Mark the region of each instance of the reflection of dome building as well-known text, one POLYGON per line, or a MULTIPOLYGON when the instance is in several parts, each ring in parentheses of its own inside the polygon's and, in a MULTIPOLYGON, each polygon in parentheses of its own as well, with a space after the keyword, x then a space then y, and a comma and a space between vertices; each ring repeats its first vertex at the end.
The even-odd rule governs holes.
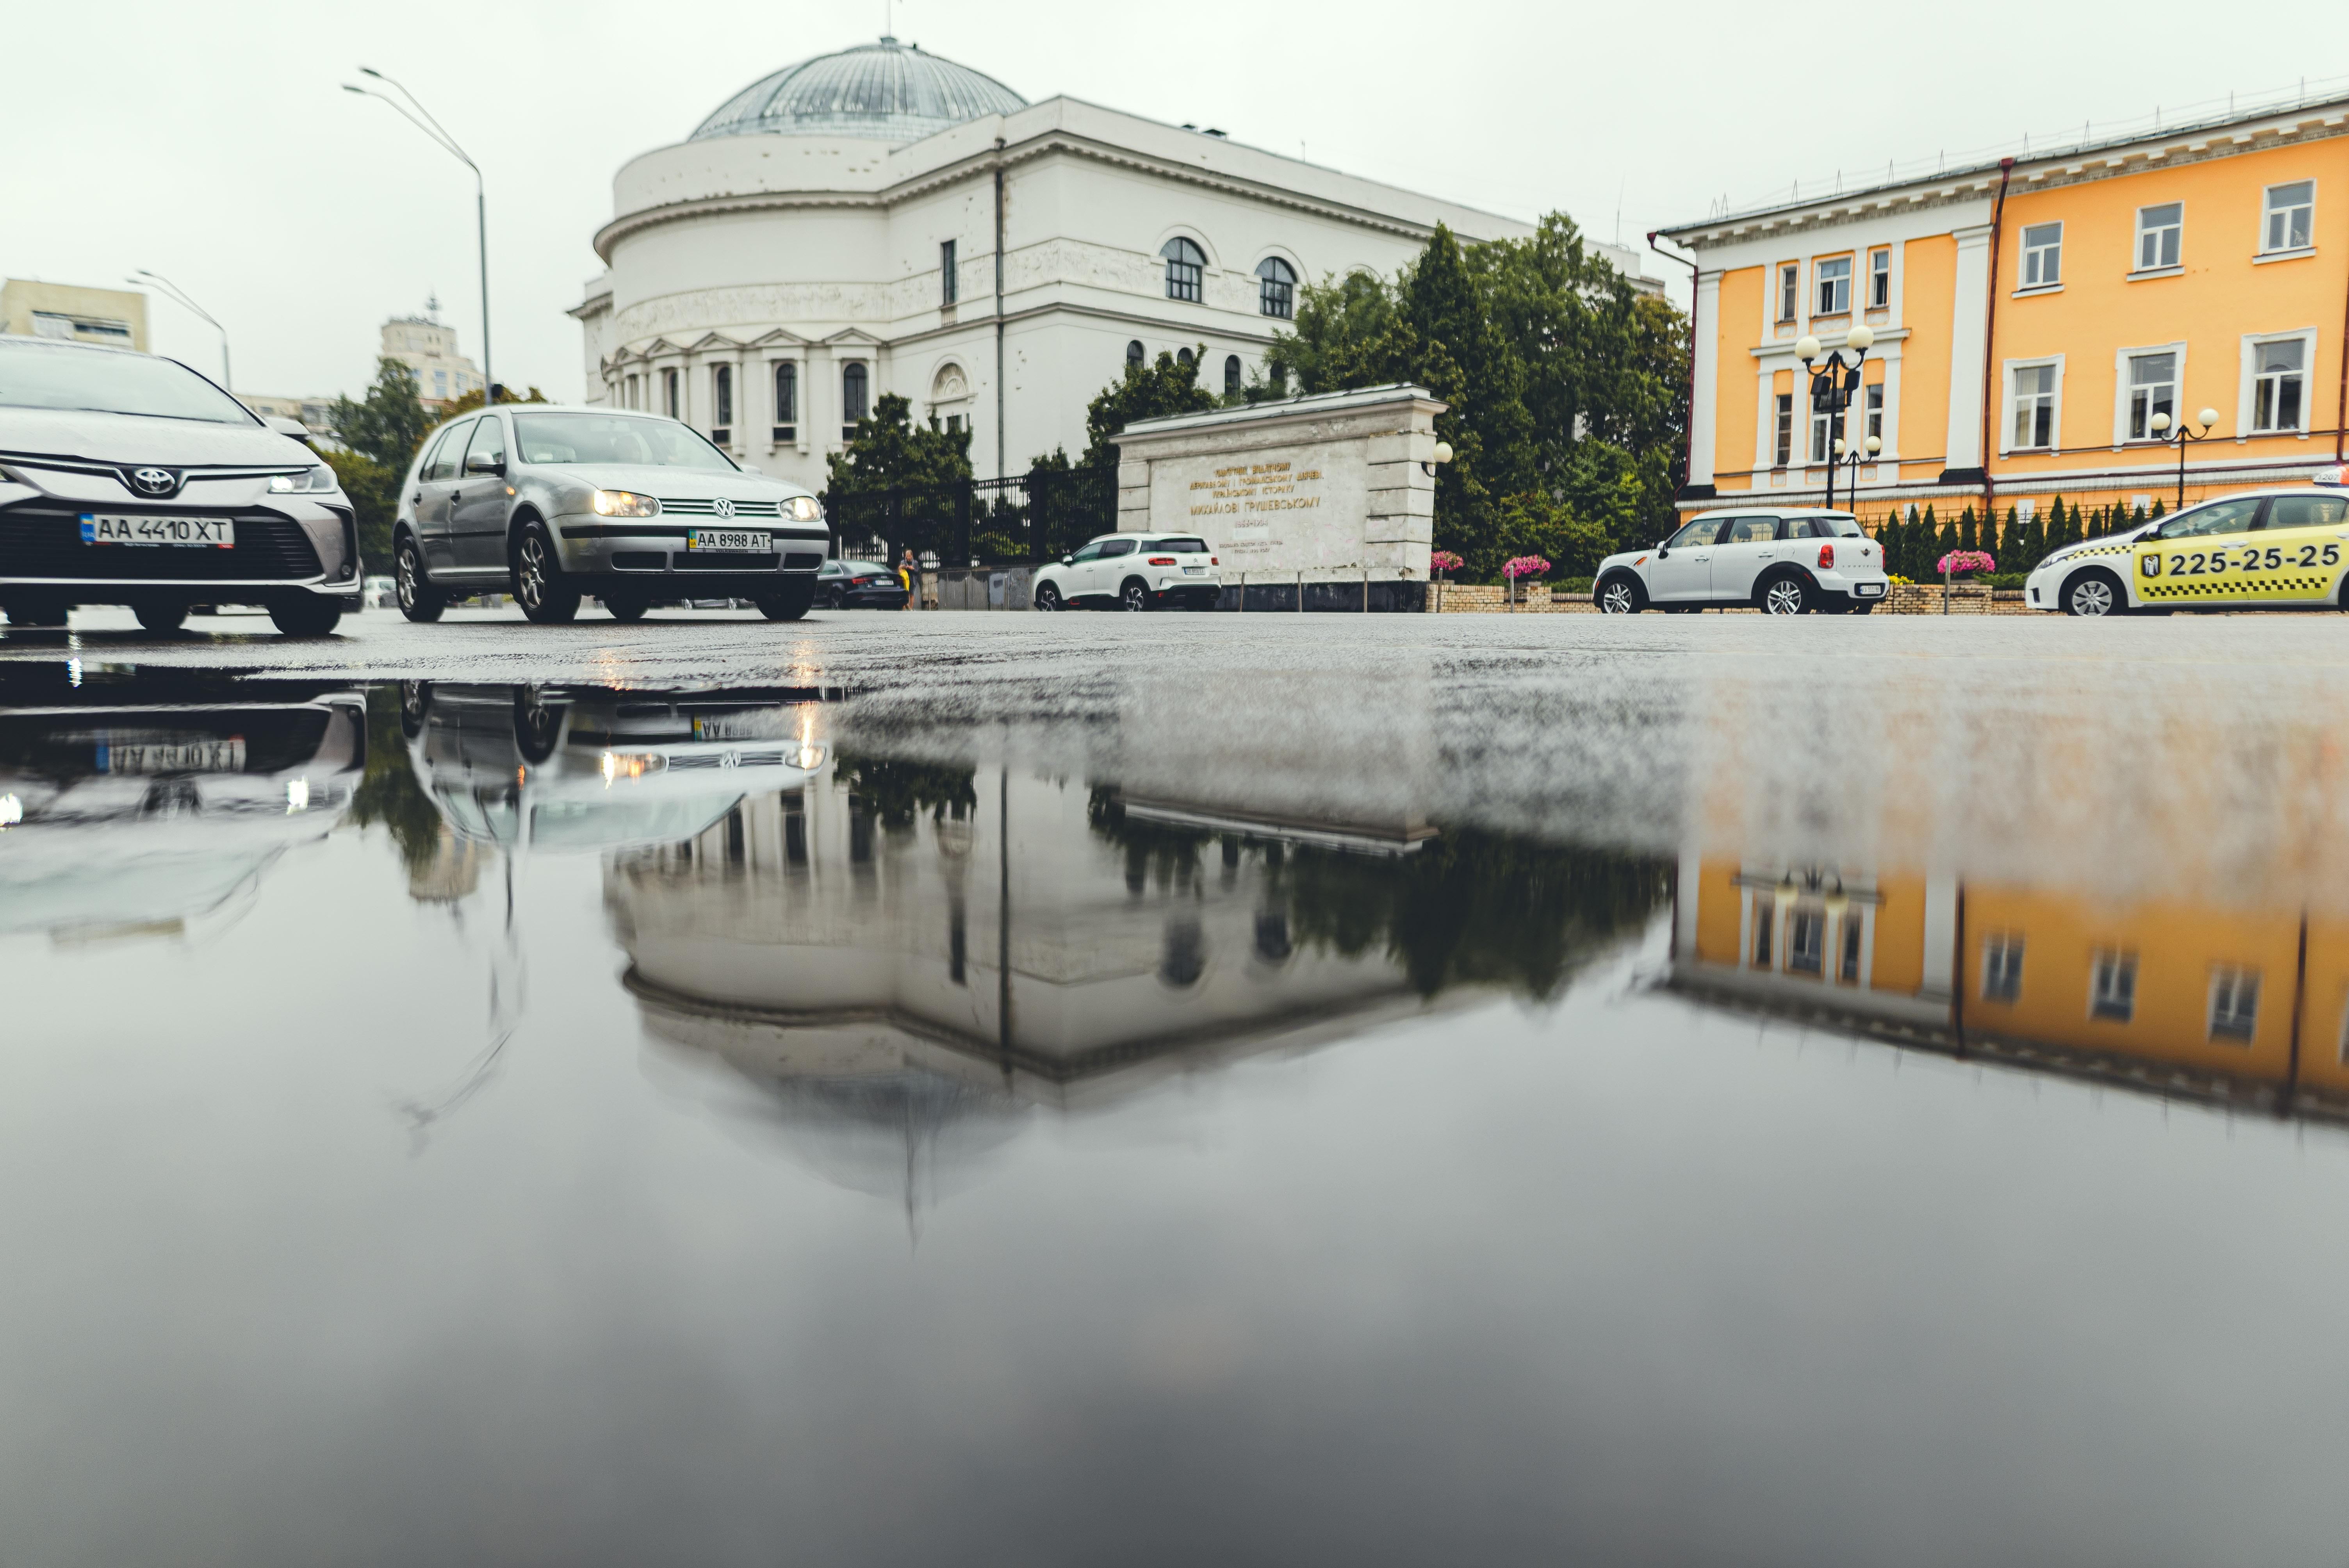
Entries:
MULTIPOLYGON (((1203 379, 1215 389, 1257 367, 1274 329, 1288 325, 1299 282, 1361 269, 1389 274, 1416 253, 1439 220, 1472 239, 1526 233, 1526 225, 1234 142, 1216 132, 1174 128, 1063 97, 1031 104, 989 77, 886 38, 780 70, 734 95, 681 143, 640 155, 616 176, 614 216, 594 241, 607 267, 574 312, 585 328, 586 398, 672 412, 769 472, 819 487, 843 429, 884 391, 906 395, 918 416, 971 430, 977 472, 1020 471, 1034 454, 1084 445, 1083 407, 1134 353, 1207 346, 1203 379)), ((1629 275, 1640 275, 1635 253, 1599 246, 1629 275)))

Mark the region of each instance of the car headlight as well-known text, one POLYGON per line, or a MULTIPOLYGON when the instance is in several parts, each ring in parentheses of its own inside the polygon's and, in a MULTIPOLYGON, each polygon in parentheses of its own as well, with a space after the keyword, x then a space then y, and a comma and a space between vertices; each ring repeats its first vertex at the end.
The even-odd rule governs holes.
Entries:
POLYGON ((597 515, 621 517, 649 517, 658 515, 660 509, 658 500, 655 498, 626 491, 597 490, 594 492, 591 502, 593 510, 597 515))
POLYGON ((792 520, 803 522, 820 521, 823 515, 821 505, 815 497, 809 495, 792 497, 782 504, 783 514, 792 520))
POLYGON ((636 753, 605 751, 601 758, 601 772, 607 785, 616 779, 639 778, 666 771, 667 757, 658 753, 636 753))
POLYGON ((338 489, 336 477, 333 469, 318 465, 300 473, 270 475, 266 488, 271 493, 331 492, 338 489))

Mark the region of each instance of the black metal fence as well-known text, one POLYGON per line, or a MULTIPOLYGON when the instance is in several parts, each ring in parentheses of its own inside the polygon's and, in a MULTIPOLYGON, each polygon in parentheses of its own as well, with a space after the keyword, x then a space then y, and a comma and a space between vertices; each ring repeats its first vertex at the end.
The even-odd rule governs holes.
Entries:
POLYGON ((837 555, 895 561, 907 547, 948 567, 1037 564, 1069 552, 1087 540, 1116 529, 1116 488, 1114 469, 1084 467, 1065 470, 1040 469, 1005 479, 864 492, 827 491, 823 499, 837 555))

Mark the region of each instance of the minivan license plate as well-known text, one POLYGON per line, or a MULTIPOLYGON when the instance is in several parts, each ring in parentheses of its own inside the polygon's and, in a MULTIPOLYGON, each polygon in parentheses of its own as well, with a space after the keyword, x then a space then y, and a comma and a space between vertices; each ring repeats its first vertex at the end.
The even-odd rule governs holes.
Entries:
POLYGON ((688 543, 688 550, 767 552, 773 549, 771 534, 761 531, 695 529, 690 531, 688 543))
POLYGON ((81 537, 84 543, 227 548, 234 546, 233 522, 229 519, 85 513, 79 518, 81 537))

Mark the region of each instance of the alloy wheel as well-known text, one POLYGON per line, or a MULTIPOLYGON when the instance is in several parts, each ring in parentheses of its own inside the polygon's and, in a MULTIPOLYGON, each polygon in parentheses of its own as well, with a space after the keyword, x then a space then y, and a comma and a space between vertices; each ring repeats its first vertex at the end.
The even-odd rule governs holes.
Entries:
POLYGON ((1059 591, 1051 584, 1048 583, 1039 589, 1036 597, 1036 607, 1040 611, 1050 613, 1062 610, 1062 601, 1059 591))
POLYGON ((1123 594, 1123 608, 1130 612, 1143 612, 1149 608, 1146 590, 1139 583, 1127 585, 1123 594))
POLYGON ((1631 614, 1636 609, 1635 597, 1629 584, 1619 580, 1609 583, 1601 594, 1600 606, 1604 614, 1631 614))
POLYGON ((402 611, 411 611, 416 607, 418 593, 417 583, 417 562, 413 545, 403 541, 396 558, 396 592, 398 603, 402 611))
POLYGON ((2111 584, 2101 577, 2090 576, 2074 584, 2068 591, 2069 606, 2074 615, 2098 616, 2111 614, 2116 606, 2111 584))
POLYGON ((1782 578, 1770 584, 1764 594, 1764 608, 1767 614, 1782 615, 1799 614, 1805 608, 1805 594, 1802 585, 1793 578, 1782 578))
POLYGON ((533 536, 525 539, 521 546, 517 593, 526 609, 534 611, 542 607, 545 600, 546 576, 544 550, 539 540, 533 536))

